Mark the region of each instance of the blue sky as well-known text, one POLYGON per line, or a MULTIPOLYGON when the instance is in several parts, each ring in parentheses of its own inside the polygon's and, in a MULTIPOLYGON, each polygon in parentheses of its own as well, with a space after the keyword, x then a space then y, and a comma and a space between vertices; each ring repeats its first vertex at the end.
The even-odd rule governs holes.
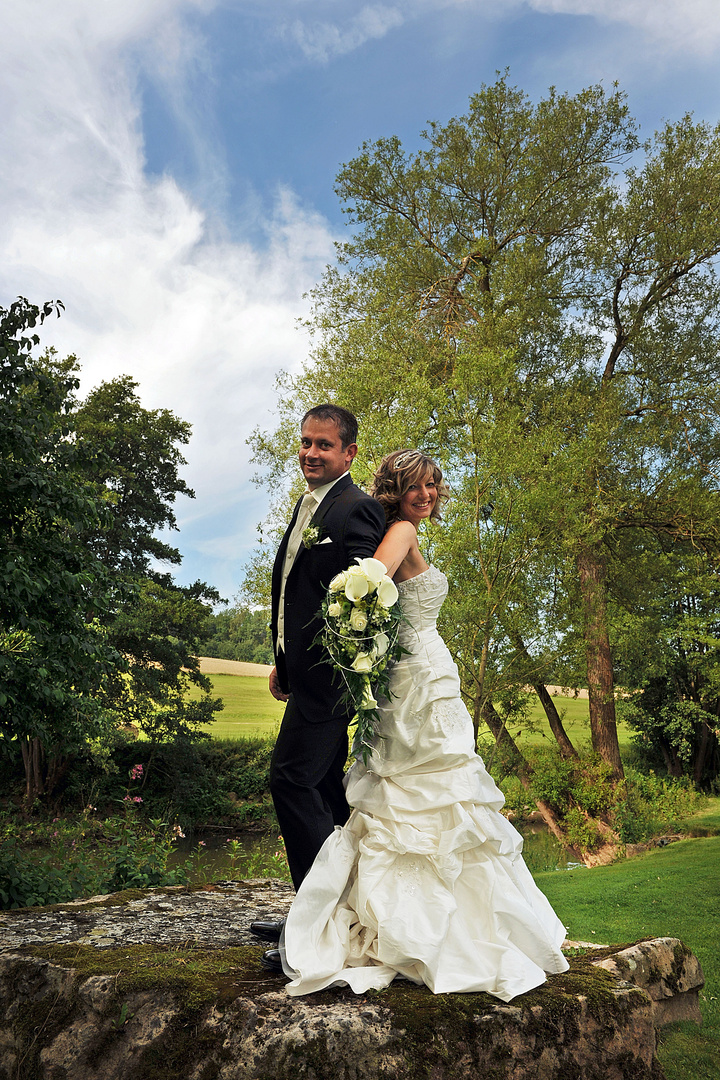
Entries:
POLYGON ((551 84, 571 93, 600 80, 609 89, 617 79, 644 134, 688 111, 713 124, 719 121, 720 4, 715 0, 404 0, 368 3, 336 0, 6 0, 0 59, 0 304, 22 293, 35 302, 60 297, 67 314, 43 330, 43 343, 80 358, 84 389, 125 372, 137 379, 145 406, 170 408, 194 425, 184 475, 198 496, 177 506, 183 583, 202 577, 231 599, 237 592, 270 496, 250 482, 254 470, 246 440, 255 426, 274 427, 276 373, 301 367, 309 342, 297 322, 307 312, 303 295, 317 281, 347 227, 332 188, 336 173, 364 141, 395 134, 413 149, 426 122, 460 115, 472 93, 508 67, 511 81, 537 100, 551 84))

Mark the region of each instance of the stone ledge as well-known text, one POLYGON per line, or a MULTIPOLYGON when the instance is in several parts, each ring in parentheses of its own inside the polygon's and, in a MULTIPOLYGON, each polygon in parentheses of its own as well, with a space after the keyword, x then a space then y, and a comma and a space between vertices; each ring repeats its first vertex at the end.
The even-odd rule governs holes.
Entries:
POLYGON ((694 1015, 703 975, 696 960, 678 940, 667 938, 571 959, 571 970, 506 1006, 486 994, 433 996, 427 989, 396 980, 386 991, 356 997, 345 988, 291 1000, 282 991, 283 979, 263 974, 258 963, 261 948, 248 934, 247 925, 254 916, 282 916, 292 894, 289 887, 273 882, 247 882, 198 889, 161 889, 126 893, 62 907, 2 913, 0 928, 0 1080, 347 1080, 569 1080, 663 1080, 655 1055, 655 1025, 678 1018, 665 1008, 679 996, 694 1015))
POLYGON ((676 938, 661 938, 637 943, 605 959, 594 961, 597 966, 626 981, 644 990, 652 1001, 655 1028, 677 1021, 689 1020, 700 1024, 699 991, 704 986, 704 978, 698 959, 676 938))
POLYGON ((281 881, 260 879, 241 882, 219 883, 198 888, 178 886, 131 890, 53 906, 0 912, 0 951, 34 944, 86 944, 101 948, 109 948, 119 943, 140 944, 155 942, 168 945, 191 944, 208 944, 214 947, 257 944, 257 940, 247 929, 253 919, 280 919, 286 915, 294 893, 291 885, 281 881))

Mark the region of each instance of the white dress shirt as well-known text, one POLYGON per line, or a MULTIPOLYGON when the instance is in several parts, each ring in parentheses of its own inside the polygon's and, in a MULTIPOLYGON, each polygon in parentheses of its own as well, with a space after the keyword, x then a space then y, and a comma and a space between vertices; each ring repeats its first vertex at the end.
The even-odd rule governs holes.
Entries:
POLYGON ((284 610, 286 582, 301 545, 303 532, 327 494, 338 481, 348 474, 348 471, 329 483, 306 492, 302 501, 295 524, 288 540, 283 567, 278 608, 277 635, 276 644, 278 649, 284 650, 284 610))

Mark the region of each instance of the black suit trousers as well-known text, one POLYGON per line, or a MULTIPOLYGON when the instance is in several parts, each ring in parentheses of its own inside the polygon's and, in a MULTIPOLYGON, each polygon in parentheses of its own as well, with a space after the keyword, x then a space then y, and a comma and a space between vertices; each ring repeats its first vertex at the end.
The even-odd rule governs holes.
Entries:
POLYGON ((288 700, 271 761, 270 774, 270 788, 281 832, 285 842, 291 876, 296 890, 312 865, 321 847, 336 825, 344 825, 349 815, 343 784, 343 773, 348 754, 348 715, 312 724, 300 713, 292 694, 288 700))

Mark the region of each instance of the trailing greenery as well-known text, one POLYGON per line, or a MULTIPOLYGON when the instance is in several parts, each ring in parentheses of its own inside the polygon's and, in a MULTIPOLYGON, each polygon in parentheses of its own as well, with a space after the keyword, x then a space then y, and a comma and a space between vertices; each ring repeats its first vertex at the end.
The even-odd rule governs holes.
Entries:
MULTIPOLYGON (((63 816, 48 814, 39 803, 36 814, 20 816, 8 800, 0 818, 0 905, 17 906, 59 902, 101 891, 210 879, 215 862, 202 840, 188 859, 178 853, 178 843, 190 830, 225 829, 232 835, 223 845, 222 875, 229 878, 268 876, 288 879, 287 864, 269 794, 268 777, 273 740, 254 738, 234 741, 188 742, 156 746, 144 742, 116 746, 101 766, 88 756, 67 773, 62 792, 63 816), (251 827, 267 838, 252 849, 235 835, 251 827)), ((606 764, 590 753, 568 763, 557 752, 533 750, 533 786, 527 791, 514 776, 502 780, 509 810, 517 817, 526 817, 538 797, 552 804, 561 816, 569 842, 587 852, 604 840, 596 821, 608 821, 624 843, 636 843, 667 832, 694 831, 693 818, 707 801, 685 780, 644 774, 629 766, 625 785, 613 782, 606 764)), ((561 853, 554 849, 539 853, 535 866, 556 865, 561 853)), ((21 775, 12 776, 5 766, 0 783, 21 785, 21 775)), ((710 818, 704 831, 718 831, 710 818)))
POLYGON ((144 888, 153 886, 183 884, 189 879, 183 865, 171 867, 169 861, 174 849, 174 834, 165 822, 154 820, 145 826, 130 809, 126 816, 107 819, 101 824, 82 821, 73 824, 56 822, 61 828, 37 830, 36 843, 29 847, 26 836, 7 835, 8 823, 3 823, 0 851, 0 907, 6 909, 60 903, 105 892, 114 892, 126 888, 144 888))
POLYGON ((246 880, 254 878, 269 878, 290 881, 290 874, 283 842, 272 834, 251 847, 235 837, 228 838, 214 858, 209 854, 207 842, 199 840, 188 854, 181 845, 185 836, 180 827, 157 819, 146 821, 132 811, 123 816, 100 819, 87 814, 75 819, 58 819, 46 824, 34 822, 31 830, 9 817, 0 820, 0 910, 60 903, 109 892, 184 884, 200 885, 217 880, 246 880))
MULTIPOLYGON (((75 790, 68 783, 67 800, 83 807, 72 815, 22 818, 7 808, 0 818, 0 907, 19 907, 62 902, 95 893, 208 880, 202 840, 192 856, 183 858, 178 854, 178 842, 184 838, 186 829, 221 822, 230 829, 276 825, 268 790, 268 772, 272 743, 260 739, 223 744, 213 743, 164 746, 154 750, 147 744, 115 748, 110 771, 102 772, 89 762, 81 783, 75 790)), ((232 837, 226 844, 224 877, 270 876, 290 879, 282 841, 275 840, 253 851, 232 837)))

